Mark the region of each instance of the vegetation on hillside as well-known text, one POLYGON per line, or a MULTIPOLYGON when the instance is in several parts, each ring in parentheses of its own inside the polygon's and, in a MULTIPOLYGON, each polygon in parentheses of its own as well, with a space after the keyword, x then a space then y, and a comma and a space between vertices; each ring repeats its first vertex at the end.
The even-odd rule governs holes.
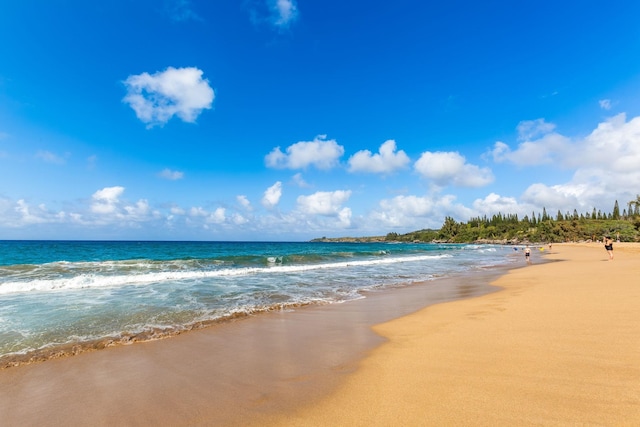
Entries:
POLYGON ((595 210, 586 213, 570 212, 563 213, 558 211, 555 216, 549 215, 543 207, 543 212, 520 218, 516 215, 499 213, 490 217, 472 218, 467 222, 458 222, 450 217, 446 218, 440 230, 425 229, 404 234, 390 233, 385 236, 385 241, 424 242, 435 241, 453 243, 484 242, 555 242, 599 240, 606 235, 624 242, 633 242, 640 241, 640 194, 636 200, 629 202, 626 209, 620 212, 617 200, 611 212, 606 214, 595 210))

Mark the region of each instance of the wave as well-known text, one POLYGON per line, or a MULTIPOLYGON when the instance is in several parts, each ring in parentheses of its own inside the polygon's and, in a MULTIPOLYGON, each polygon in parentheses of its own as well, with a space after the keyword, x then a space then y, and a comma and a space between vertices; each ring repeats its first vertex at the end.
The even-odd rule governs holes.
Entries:
POLYGON ((309 264, 284 265, 282 257, 267 257, 265 267, 240 267, 219 262, 204 263, 200 260, 186 260, 163 262, 141 260, 129 261, 110 261, 95 263, 67 263, 63 262, 40 265, 36 268, 23 268, 26 266, 17 266, 12 273, 4 276, 11 278, 0 285, 0 295, 30 292, 36 292, 143 285, 162 282, 225 277, 257 276, 275 274, 286 274, 318 270, 342 269, 352 267, 392 264, 434 260, 451 257, 448 253, 439 255, 418 255, 397 257, 387 256, 378 258, 309 264))

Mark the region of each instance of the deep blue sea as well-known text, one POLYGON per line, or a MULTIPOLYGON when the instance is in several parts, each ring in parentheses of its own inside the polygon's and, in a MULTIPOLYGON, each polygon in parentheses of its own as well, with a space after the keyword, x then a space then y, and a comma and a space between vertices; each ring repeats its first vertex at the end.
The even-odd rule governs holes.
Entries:
POLYGON ((271 310, 290 310, 307 305, 336 303, 366 297, 367 292, 421 282, 515 262, 509 248, 487 245, 396 244, 392 243, 339 243, 192 242, 51 241, 0 241, 0 358, 43 352, 55 353, 59 349, 99 342, 111 344, 133 340, 154 339, 211 323, 271 310))

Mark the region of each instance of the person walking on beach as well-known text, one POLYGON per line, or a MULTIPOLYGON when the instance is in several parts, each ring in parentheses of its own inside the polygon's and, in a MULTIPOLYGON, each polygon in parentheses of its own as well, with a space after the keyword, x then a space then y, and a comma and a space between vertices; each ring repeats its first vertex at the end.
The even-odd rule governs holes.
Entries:
POLYGON ((609 255, 609 260, 613 260, 613 242, 610 237, 611 236, 605 236, 604 242, 604 246, 607 251, 609 255))
POLYGON ((524 253, 525 251, 525 257, 527 264, 530 264, 531 262, 530 258, 531 252, 531 250, 528 244, 525 248, 524 253))

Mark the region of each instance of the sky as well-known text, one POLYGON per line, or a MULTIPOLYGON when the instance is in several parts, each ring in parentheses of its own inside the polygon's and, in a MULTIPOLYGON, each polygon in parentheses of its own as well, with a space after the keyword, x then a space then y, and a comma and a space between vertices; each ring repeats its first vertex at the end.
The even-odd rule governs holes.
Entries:
POLYGON ((459 221, 496 213, 526 215, 542 213, 612 211, 616 199, 623 210, 640 192, 640 1, 502 1, 216 0, 114 0, 106 2, 25 0, 0 2, 0 239, 136 240, 303 241, 319 237, 370 236, 440 228, 447 216, 459 221))

